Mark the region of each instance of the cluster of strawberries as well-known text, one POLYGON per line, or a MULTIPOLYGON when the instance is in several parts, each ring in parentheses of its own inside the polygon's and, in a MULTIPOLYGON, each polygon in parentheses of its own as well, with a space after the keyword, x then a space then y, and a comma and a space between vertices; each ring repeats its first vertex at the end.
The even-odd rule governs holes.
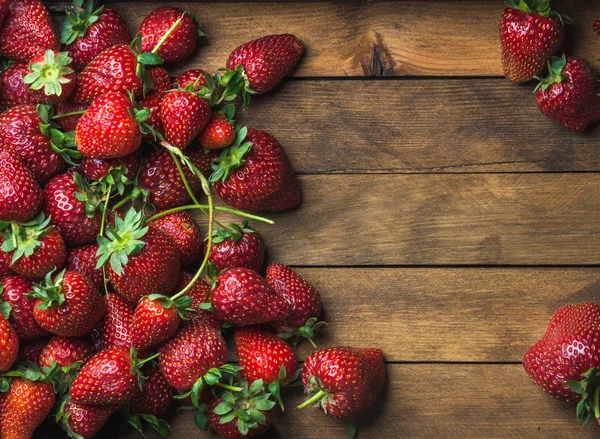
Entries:
MULTIPOLYGON (((516 83, 524 82, 533 79, 538 81, 535 91, 536 105, 543 114, 570 130, 583 131, 594 123, 600 120, 600 86, 591 64, 585 59, 575 56, 556 55, 563 45, 566 35, 565 24, 571 24, 572 20, 568 17, 551 10, 549 0, 507 0, 508 6, 503 13, 499 27, 499 35, 504 73, 507 78, 516 83), (544 77, 537 76, 546 72, 544 77)), ((600 21, 594 22, 594 29, 600 29, 600 21)))
POLYGON ((146 17, 133 41, 123 19, 113 9, 75 0, 59 38, 52 26, 50 12, 40 0, 0 0, 0 54, 9 60, 0 75, 0 211, 0 295, 0 438, 25 439, 50 415, 74 438, 93 437, 114 413, 124 413, 132 426, 141 431, 149 426, 166 436, 169 424, 159 418, 176 402, 195 411, 196 425, 229 438, 257 437, 269 428, 277 403, 283 408, 280 389, 300 379, 309 398, 300 407, 317 404, 326 414, 350 421, 372 404, 384 386, 385 372, 382 350, 343 347, 313 351, 299 370, 294 352, 286 337, 312 339, 322 309, 318 292, 287 265, 272 262, 263 277, 265 246, 261 236, 246 220, 273 222, 249 212, 286 210, 297 206, 302 196, 288 157, 278 141, 269 133, 235 125, 233 100, 241 98, 246 106, 251 96, 269 92, 293 69, 305 50, 301 41, 293 35, 270 35, 242 45, 231 53, 225 67, 212 75, 200 69, 189 70, 173 79, 162 65, 186 59, 204 37, 196 16, 173 7, 160 7, 146 17), (245 218, 241 224, 220 225, 214 214, 222 211, 245 218), (231 363, 224 335, 232 332, 239 365, 231 363), (207 216, 207 232, 204 236, 190 211, 196 211, 207 216), (214 206, 211 187, 229 207, 214 206), (197 262, 201 265, 194 273, 186 270, 197 262), (198 202, 198 192, 206 197, 205 205, 198 202))

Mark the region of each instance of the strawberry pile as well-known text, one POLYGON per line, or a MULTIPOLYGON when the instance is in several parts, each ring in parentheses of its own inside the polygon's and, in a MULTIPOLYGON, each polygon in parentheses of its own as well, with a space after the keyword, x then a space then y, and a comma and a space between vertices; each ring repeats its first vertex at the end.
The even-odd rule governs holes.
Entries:
POLYGON ((328 415, 348 421, 350 435, 356 432, 355 420, 380 394, 386 378, 382 353, 380 349, 342 347, 318 350, 312 340, 315 330, 322 326, 320 296, 315 288, 285 264, 272 262, 265 270, 265 242, 247 220, 274 223, 252 212, 289 210, 299 205, 302 192, 282 145, 269 133, 239 125, 234 120, 236 98, 246 108, 252 96, 270 92, 296 66, 305 49, 294 35, 270 35, 241 45, 232 52, 223 68, 213 73, 193 68, 172 79, 165 67, 189 57, 205 37, 194 14, 172 7, 159 7, 145 18, 133 40, 122 17, 110 8, 75 0, 58 36, 47 8, 40 0, 0 0, 0 53, 4 58, 0 81, 0 339, 0 438, 25 439, 49 416, 73 438, 92 438, 113 415, 122 416, 140 433, 149 426, 166 437, 170 428, 162 416, 174 406, 194 410, 196 425, 229 438, 259 437, 283 408, 282 388, 296 383, 303 386, 308 398, 299 408, 315 405, 328 415), (293 347, 304 338, 316 348, 299 369, 293 347), (216 217, 220 211, 238 216, 244 221, 223 226, 216 217), (206 231, 195 221, 192 212, 206 215, 206 231), (234 346, 238 362, 231 364, 228 346, 234 346), (213 190, 228 207, 213 204, 213 190))
MULTIPOLYGON (((550 0, 507 0, 507 7, 503 13, 499 27, 499 36, 504 73, 507 78, 516 83, 528 81, 534 79, 538 81, 534 92, 537 107, 544 115, 570 130, 583 131, 600 120, 600 86, 591 64, 585 59, 575 56, 556 55, 563 45, 566 35, 565 24, 571 24, 572 20, 568 17, 551 10, 550 0)), ((598 19, 594 24, 595 32, 600 32, 600 23, 598 19)))

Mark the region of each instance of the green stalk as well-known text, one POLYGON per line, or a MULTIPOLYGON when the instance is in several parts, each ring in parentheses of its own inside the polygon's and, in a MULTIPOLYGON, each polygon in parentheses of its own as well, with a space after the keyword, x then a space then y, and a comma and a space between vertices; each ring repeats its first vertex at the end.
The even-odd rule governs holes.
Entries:
POLYGON ((302 403, 296 408, 300 409, 304 408, 317 402, 321 399, 327 394, 324 390, 321 390, 318 392, 310 398, 302 403))
POLYGON ((195 205, 199 205, 199 203, 193 192, 190 187, 180 163, 178 159, 174 153, 168 149, 167 149, 178 170, 179 173, 184 183, 184 185, 187 191, 195 205))
POLYGON ((224 389, 236 392, 241 392, 243 389, 244 388, 232 386, 219 382, 218 381, 215 385, 224 389))
POLYGON ((132 199, 133 199, 133 195, 131 194, 130 194, 124 198, 114 205, 112 209, 114 211, 125 204, 132 199))
POLYGON ((594 390, 594 414, 596 418, 596 419, 600 421, 600 385, 596 385, 595 389, 594 390))
POLYGON ((59 114, 52 116, 52 118, 53 120, 71 116, 80 115, 81 115, 87 112, 87 110, 79 110, 71 112, 59 114))
MULTIPOLYGON (((104 235, 106 220, 107 211, 113 184, 110 182, 106 195, 106 199, 103 208, 99 235, 102 236, 104 235)), ((106 269, 105 265, 102 266, 103 281, 104 289, 107 296, 109 295, 107 284, 107 280, 106 269)))
POLYGON ((187 13, 188 12, 184 12, 179 19, 176 20, 176 21, 163 36, 156 45, 151 52, 152 53, 157 53, 157 52, 167 39, 181 22, 183 18, 187 13))
MULTIPOLYGON (((199 209, 206 215, 207 214, 206 210, 208 207, 208 205, 200 204, 195 205, 191 205, 181 206, 163 211, 156 214, 146 220, 146 224, 152 221, 167 215, 171 213, 184 210, 188 210, 199 209)), ((214 211, 221 211, 231 213, 243 217, 263 222, 269 224, 275 224, 274 221, 267 218, 255 215, 250 214, 237 210, 219 206, 214 206, 214 211)))

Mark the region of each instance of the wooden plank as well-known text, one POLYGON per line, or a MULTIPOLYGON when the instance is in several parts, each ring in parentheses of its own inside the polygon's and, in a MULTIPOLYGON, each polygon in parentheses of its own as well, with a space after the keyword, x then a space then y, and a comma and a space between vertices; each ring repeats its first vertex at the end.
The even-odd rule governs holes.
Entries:
POLYGON ((278 224, 261 227, 268 244, 270 258, 294 265, 327 265, 336 266, 379 265, 530 265, 600 264, 600 193, 597 189, 600 184, 600 174, 553 174, 483 174, 347 175, 309 175, 300 177, 304 198, 301 208, 294 211, 268 215, 278 224))
MULTIPOLYGON (((198 13, 211 42, 209 46, 202 48, 188 66, 205 68, 212 71, 223 66, 230 51, 241 43, 268 34, 289 32, 298 35, 307 45, 307 55, 296 72, 296 76, 391 76, 420 75, 443 76, 497 76, 502 74, 498 52, 497 29, 504 3, 494 0, 468 1, 439 1, 426 1, 331 3, 219 3, 219 8, 205 2, 178 2, 172 3, 198 13)), ((598 40, 591 28, 593 20, 600 15, 600 3, 569 0, 558 6, 560 11, 572 16, 577 25, 570 28, 571 41, 567 48, 568 52, 584 56, 591 61, 596 60, 598 40)), ((156 7, 156 3, 120 2, 113 6, 125 16, 135 32, 143 18, 156 7)))
POLYGON ((290 81, 276 94, 254 99, 248 111, 237 112, 241 122, 270 132, 280 140, 288 152, 297 171, 303 173, 366 173, 370 172, 393 173, 417 173, 589 171, 600 171, 600 155, 598 149, 600 130, 585 134, 569 132, 544 116, 537 110, 529 87, 516 87, 502 79, 476 79, 472 80, 438 80, 354 81, 326 80, 290 81))

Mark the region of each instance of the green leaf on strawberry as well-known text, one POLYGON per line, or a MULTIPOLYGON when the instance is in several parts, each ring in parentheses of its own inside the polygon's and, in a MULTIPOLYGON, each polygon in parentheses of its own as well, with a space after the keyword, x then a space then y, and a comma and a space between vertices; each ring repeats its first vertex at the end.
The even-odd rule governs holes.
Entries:
POLYGON ((239 127, 237 130, 236 139, 232 145, 224 149, 211 165, 213 172, 209 178, 210 182, 220 181, 225 182, 231 171, 241 166, 245 163, 244 157, 250 150, 252 145, 251 142, 244 142, 247 135, 247 127, 239 127))
POLYGON ((61 42, 66 45, 72 44, 77 38, 85 36, 88 28, 90 26, 98 20, 100 15, 104 9, 104 5, 94 10, 96 2, 92 0, 86 1, 84 6, 84 0, 73 0, 73 7, 72 11, 68 11, 66 19, 63 24, 61 30, 61 42))
POLYGON ((32 71, 23 78, 23 82, 28 85, 31 90, 44 90, 45 95, 50 96, 60 96, 62 93, 62 85, 72 81, 65 76, 72 74, 74 71, 70 66, 72 61, 67 52, 61 52, 57 55, 50 49, 45 52, 43 63, 34 63, 30 64, 30 70, 32 71))
POLYGON ((53 271, 46 274, 44 281, 33 285, 33 291, 26 296, 29 298, 34 298, 43 302, 37 305, 38 309, 45 310, 55 306, 61 306, 65 301, 65 297, 62 293, 63 283, 63 278, 66 270, 62 270, 53 278, 53 271))
POLYGON ((41 239, 51 231, 54 226, 50 225, 50 217, 46 217, 42 211, 36 217, 29 221, 24 223, 10 223, 10 228, 5 228, 0 234, 4 240, 1 250, 5 252, 14 252, 12 257, 11 264, 13 264, 24 256, 31 257, 37 248, 41 246, 41 239))

